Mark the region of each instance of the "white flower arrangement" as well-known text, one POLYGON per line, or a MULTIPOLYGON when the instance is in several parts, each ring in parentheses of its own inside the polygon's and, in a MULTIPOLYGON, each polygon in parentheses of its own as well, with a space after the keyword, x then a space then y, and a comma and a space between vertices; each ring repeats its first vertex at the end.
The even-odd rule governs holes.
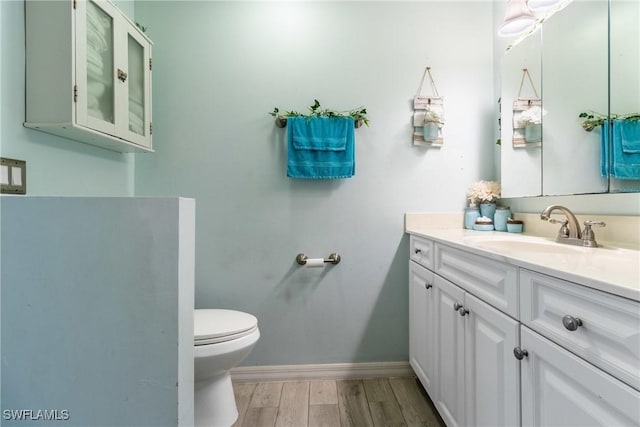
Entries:
POLYGON ((431 109, 432 108, 427 108, 425 114, 424 121, 425 125, 427 123, 435 123, 440 124, 442 123, 441 119, 441 115, 437 112, 431 109))
POLYGON ((467 197, 471 204, 480 203, 494 203, 501 197, 501 186, 499 182, 493 181, 486 181, 482 180, 472 184, 467 191, 467 197))
POLYGON ((521 123, 525 126, 535 124, 542 124, 542 117, 545 113, 540 106, 533 106, 521 112, 520 119, 521 123))

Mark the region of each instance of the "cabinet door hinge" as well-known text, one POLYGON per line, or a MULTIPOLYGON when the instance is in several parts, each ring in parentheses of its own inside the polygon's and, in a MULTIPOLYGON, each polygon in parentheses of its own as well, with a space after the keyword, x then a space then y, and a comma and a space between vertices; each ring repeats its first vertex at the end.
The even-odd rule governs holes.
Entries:
POLYGON ((76 102, 77 102, 78 94, 78 86, 76 85, 74 85, 73 92, 73 101, 76 102))
POLYGON ((152 135, 152 124, 150 121, 150 135, 152 135))
POLYGON ((151 72, 152 68, 152 58, 149 58, 149 69, 151 72))

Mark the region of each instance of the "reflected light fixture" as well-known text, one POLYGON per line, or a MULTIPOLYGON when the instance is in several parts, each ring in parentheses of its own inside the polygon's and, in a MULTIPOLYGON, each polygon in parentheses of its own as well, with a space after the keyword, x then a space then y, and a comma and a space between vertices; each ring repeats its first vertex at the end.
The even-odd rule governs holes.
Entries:
POLYGON ((546 11, 554 7, 557 7, 564 0, 528 0, 528 5, 529 9, 533 12, 539 12, 546 11))
POLYGON ((535 24, 536 18, 527 5, 527 0, 507 0, 505 16, 498 34, 504 37, 510 37, 520 35, 535 24))

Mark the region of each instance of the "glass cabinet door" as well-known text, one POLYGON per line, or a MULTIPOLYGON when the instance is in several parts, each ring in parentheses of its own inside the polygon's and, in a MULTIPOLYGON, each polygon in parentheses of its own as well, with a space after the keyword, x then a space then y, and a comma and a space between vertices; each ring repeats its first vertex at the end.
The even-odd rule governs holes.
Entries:
POLYGON ((126 45, 127 49, 126 56, 127 71, 126 92, 126 116, 124 119, 126 126, 127 138, 136 143, 142 145, 149 145, 149 140, 148 135, 150 131, 150 77, 149 44, 141 34, 131 25, 126 32, 126 45))
POLYGON ((75 90, 76 104, 76 119, 78 124, 97 131, 102 132, 146 148, 151 148, 151 132, 150 93, 151 89, 150 56, 151 42, 111 3, 104 0, 81 0, 77 2, 76 15, 76 86, 75 90))
POLYGON ((78 11, 76 45, 77 46, 76 79, 77 84, 76 95, 78 104, 77 113, 77 119, 79 123, 91 128, 114 135, 116 131, 116 93, 114 71, 114 66, 116 55, 115 43, 116 39, 116 23, 113 19, 117 12, 111 3, 89 0, 85 2, 77 2, 78 11))

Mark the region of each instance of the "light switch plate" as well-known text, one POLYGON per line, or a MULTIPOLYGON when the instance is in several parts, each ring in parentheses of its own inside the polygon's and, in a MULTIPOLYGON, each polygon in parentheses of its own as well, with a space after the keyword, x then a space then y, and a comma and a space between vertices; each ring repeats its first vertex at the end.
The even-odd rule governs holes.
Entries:
POLYGON ((26 194, 26 161, 6 158, 0 158, 0 193, 17 194, 26 194))

